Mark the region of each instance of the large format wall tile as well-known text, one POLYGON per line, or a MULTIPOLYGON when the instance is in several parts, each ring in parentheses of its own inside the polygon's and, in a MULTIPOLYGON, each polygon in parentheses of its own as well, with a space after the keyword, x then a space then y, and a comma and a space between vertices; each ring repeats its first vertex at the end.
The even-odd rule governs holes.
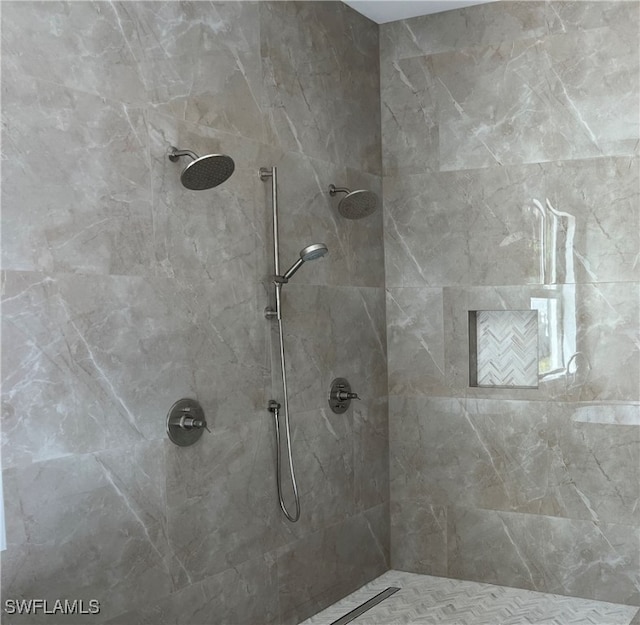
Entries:
POLYGON ((182 585, 195 583, 255 557, 256 553, 264 553, 284 542, 284 531, 279 525, 275 481, 273 433, 266 415, 262 422, 221 432, 206 433, 195 448, 180 448, 167 442, 167 535, 177 561, 175 575, 182 585))
POLYGON ((387 23, 380 27, 381 62, 386 62, 452 51, 472 46, 486 46, 499 44, 505 41, 517 41, 544 37, 550 34, 601 28, 606 26, 631 32, 639 24, 640 14, 636 3, 613 0, 586 0, 578 2, 571 0, 536 0, 527 2, 502 0, 451 11, 387 23))
MULTIPOLYGON (((384 323, 384 295, 382 289, 347 287, 323 287, 294 284, 293 280, 283 288, 282 305, 291 411, 296 412, 327 407, 331 382, 337 377, 346 377, 350 382, 353 390, 359 394, 365 404, 386 395, 386 368, 385 364, 386 342, 384 323), (327 341, 327 336, 340 336, 338 341, 327 341)), ((273 350, 274 391, 280 396, 279 357, 277 349, 277 332, 272 332, 273 350)), ((313 263, 307 269, 313 271, 313 263)))
MULTIPOLYGON (((336 523, 342 522, 355 513, 353 450, 354 428, 352 413, 334 414, 327 406, 322 409, 291 415, 293 458, 301 504, 306 514, 294 525, 286 524, 291 537, 300 537, 336 523)), ((294 510, 293 498, 289 482, 286 455, 283 455, 283 496, 290 512, 294 510)), ((283 442, 283 454, 286 450, 283 442)))
POLYGON ((387 318, 389 337, 389 386, 391 395, 496 397, 496 390, 470 387, 469 357, 468 310, 515 310, 538 309, 539 389, 502 389, 498 391, 502 399, 545 400, 549 399, 586 401, 597 400, 631 401, 639 397, 640 354, 637 347, 639 286, 635 284, 602 283, 581 285, 459 288, 444 288, 442 299, 437 288, 392 288, 387 290, 387 318))
POLYGON ((629 284, 600 283, 576 289, 578 324, 576 342, 578 350, 587 358, 584 380, 574 379, 574 392, 581 400, 604 399, 631 400, 640 398, 640 342, 638 338, 640 331, 638 320, 640 316, 640 284, 635 283, 629 284))
POLYGON ((133 52, 146 89, 146 100, 159 110, 176 118, 262 141, 265 135, 264 117, 261 108, 263 97, 260 51, 256 45, 260 30, 258 4, 254 2, 218 2, 214 3, 186 2, 179 4, 164 2, 122 2, 113 5, 129 47, 133 52))
POLYGON ((637 576, 640 559, 637 528, 613 524, 601 524, 536 515, 518 514, 468 508, 448 508, 448 564, 449 576, 554 593, 640 606, 640 587, 637 576))
POLYGON ((265 137, 264 117, 261 110, 263 96, 260 51, 256 43, 259 37, 258 4, 253 2, 185 3, 149 2, 85 2, 81 4, 38 2, 29 3, 15 2, 3 20, 3 67, 80 91, 140 106, 152 105, 174 117, 261 140, 265 137), (25 35, 32 43, 27 48, 21 44, 25 35))
POLYGON ((278 593, 275 562, 269 554, 249 561, 162 598, 149 607, 141 607, 107 621, 108 625, 130 625, 134 623, 141 625, 190 625, 207 622, 259 624, 270 625, 280 623, 278 616, 278 593))
MULTIPOLYGON (((597 524, 608 522, 640 527, 640 429, 639 425, 609 423, 580 421, 580 413, 583 408, 575 405, 555 402, 549 405, 547 434, 550 454, 549 495, 553 497, 554 515, 591 520, 597 524)), ((619 406, 599 406, 596 410, 601 413, 614 414, 621 411, 619 406)), ((628 406, 640 417, 640 406, 628 406)))
MULTIPOLYGON (((338 375, 334 374, 336 345, 325 338, 329 336, 331 325, 331 315, 338 312, 331 309, 327 296, 329 289, 321 287, 289 284, 284 287, 282 295, 282 310, 289 390, 289 404, 292 414, 308 410, 326 408, 331 380, 338 375), (313 325, 308 323, 309 319, 314 319, 313 325)), ((272 355, 273 389, 277 399, 282 397, 278 335, 275 326, 271 334, 272 346, 272 355)), ((324 262, 318 259, 316 263, 324 262)))
POLYGON ((420 173, 431 170, 443 171, 635 153, 640 132, 637 113, 638 87, 638 6, 618 12, 609 11, 613 24, 582 30, 564 27, 560 11, 547 14, 543 3, 506 5, 507 11, 490 6, 423 20, 430 27, 425 29, 419 20, 408 20, 383 30, 382 69, 383 150, 385 174, 420 173), (474 36, 448 51, 439 51, 437 41, 448 28, 454 28, 457 16, 466 22, 460 33, 476 21, 482 21, 500 9, 500 21, 515 17, 516 38, 491 36, 491 30, 476 26, 474 36), (403 39, 418 48, 424 48, 423 40, 433 41, 436 49, 410 54, 402 51, 403 39), (400 52, 390 52, 389 40, 399 35, 400 52), (591 51, 577 59, 575 49, 591 51), (525 32, 536 38, 521 39, 523 24, 525 32), (489 44, 479 43, 489 30, 489 44), (547 20, 554 24, 547 34, 547 20), (417 37, 412 29, 415 25, 420 33, 417 37))
POLYGON ((334 525, 314 534, 304 541, 293 543, 282 549, 277 556, 277 565, 280 593, 281 623, 297 623, 323 609, 388 569, 389 554, 388 547, 388 506, 380 505, 339 524, 334 525))
POLYGON ((621 157, 483 169, 385 178, 385 246, 387 287, 404 286, 492 285, 622 281, 638 281, 640 269, 636 260, 640 251, 639 237, 628 235, 640 226, 638 207, 640 197, 637 158, 621 157))
MULTIPOLYGON (((74 282, 77 302, 70 303, 73 292, 68 279, 56 280, 41 274, 12 272, 5 275, 3 313, 3 419, 2 423, 3 463, 7 467, 74 453, 82 453, 116 445, 129 445, 144 438, 144 434, 132 408, 123 399, 111 380, 111 375, 118 375, 122 368, 117 363, 115 372, 105 373, 110 351, 120 335, 130 345, 130 339, 126 336, 131 314, 127 307, 113 310, 113 302, 105 302, 100 310, 100 296, 109 291, 112 299, 120 289, 125 295, 130 285, 122 278, 108 290, 104 283, 97 288, 94 280, 85 280, 86 284, 74 282), (94 353, 102 336, 101 356, 94 353)), ((118 361, 125 356, 118 352, 118 361)), ((136 292, 141 287, 137 279, 136 292)))
POLYGON ((440 167, 439 150, 439 135, 435 81, 436 79, 429 65, 428 57, 418 57, 399 61, 381 63, 381 119, 383 131, 382 154, 384 176, 393 176, 405 174, 421 174, 438 171, 440 167))
POLYGON ((342 3, 322 2, 267 2, 260 3, 261 21, 261 45, 266 106, 272 138, 284 148, 374 173, 380 173, 380 145, 378 61, 378 33, 375 25, 342 3))
POLYGON ((390 482, 391 492, 399 499, 412 499, 435 505, 454 505, 544 513, 548 502, 548 482, 549 464, 545 406, 539 402, 510 402, 494 400, 463 400, 455 398, 430 398, 412 399, 392 397, 390 403, 390 438, 393 442, 390 458, 391 469, 390 482))
POLYGON ((640 388, 639 313, 640 202, 637 153, 640 145, 638 39, 640 8, 636 2, 545 2, 497 2, 382 25, 380 31, 381 87, 388 343, 390 460, 393 566, 426 573, 445 567, 446 575, 637 604, 640 388), (510 311, 538 311, 538 389, 470 388, 469 311, 510 311))
POLYGON ((543 174, 540 168, 507 167, 461 172, 432 173, 419 176, 396 176, 385 179, 385 247, 387 287, 404 286, 441 286, 467 284, 524 284, 541 281, 538 245, 539 215, 532 200, 544 194, 543 174))
POLYGON ((640 285, 636 283, 596 283, 588 284, 535 287, 485 287, 444 290, 445 372, 453 395, 476 397, 496 397, 494 390, 469 387, 469 365, 468 310, 522 310, 539 307, 549 313, 545 321, 539 316, 539 389, 502 389, 499 396, 504 399, 579 401, 605 400, 626 402, 640 399, 640 351, 638 347, 640 292, 640 285), (547 357, 554 363, 553 369, 545 369, 547 357))
POLYGON ((546 18, 550 32, 556 33, 577 30, 586 30, 600 28, 605 25, 626 32, 637 32, 637 28, 640 23, 640 10, 635 2, 619 2, 615 0, 608 0, 604 1, 592 0, 577 3, 570 0, 548 0, 545 4, 546 18))
POLYGON ((331 306, 331 335, 342 337, 337 342, 333 371, 337 377, 345 377, 350 381, 352 388, 360 397, 360 401, 366 404, 387 394, 385 303, 384 291, 379 288, 352 288, 329 289, 326 296, 331 306))
POLYGON ((557 223, 557 238, 555 259, 549 257, 551 245, 547 243, 546 258, 546 282, 552 281, 554 274, 558 282, 616 282, 637 281, 640 277, 640 266, 637 260, 640 254, 640 237, 636 235, 640 228, 640 160, 636 157, 594 159, 582 161, 561 161, 544 164, 545 200, 535 198, 545 205, 547 222, 557 223), (554 221, 553 211, 559 214, 559 220, 554 221), (555 275, 553 271, 553 259, 556 264, 555 275))
POLYGON ((146 92, 141 68, 137 66, 137 59, 127 40, 133 35, 132 24, 120 21, 114 2, 39 2, 10 2, 4 5, 2 24, 3 71, 8 68, 14 69, 23 75, 36 77, 80 91, 139 105, 146 103, 146 92), (31 45, 23 45, 28 40, 31 45))
MULTIPOLYGON (((589 521, 640 525, 638 509, 640 472, 640 439, 637 425, 577 421, 581 409, 569 404, 554 402, 522 402, 498 400, 460 400, 456 398, 430 398, 412 399, 392 397, 390 402, 391 474, 391 490, 394 501, 411 501, 425 505, 453 505, 550 515, 589 521)), ((617 405, 599 407, 598 411, 614 413, 621 411, 617 405)))
POLYGON ((380 31, 381 60, 384 62, 451 51, 468 46, 489 45, 507 41, 540 37, 548 33, 547 9, 545 3, 540 1, 531 2, 503 1, 496 2, 405 20, 400 20, 382 25, 380 31))
POLYGON ((25 272, 7 272, 4 287, 3 322, 3 462, 6 467, 73 453, 81 453, 165 436, 165 417, 171 405, 183 396, 198 397, 213 429, 242 423, 264 407, 264 360, 265 336, 255 322, 255 291, 251 285, 240 285, 232 295, 224 285, 186 286, 164 279, 59 275, 55 277, 25 272))
POLYGON ((449 395, 445 374, 445 355, 443 315, 443 292, 441 288, 388 288, 386 313, 388 338, 388 374, 390 395, 449 395))
POLYGON ((637 148, 639 129, 637 110, 639 67, 638 41, 635 32, 606 28, 566 33, 534 41, 507 42, 488 48, 478 48, 432 56, 432 70, 436 78, 440 164, 441 170, 450 170, 633 153, 637 148), (590 51, 576 60, 575 49, 590 51), (603 87, 607 93, 606 99, 601 96, 603 87))
POLYGON ((354 493, 357 510, 367 509, 389 501, 389 456, 388 425, 388 397, 382 397, 377 400, 362 405, 358 402, 353 402, 354 434, 354 493))
POLYGON ((400 570, 444 577, 447 575, 447 532, 446 507, 431 505, 420 500, 404 499, 395 495, 390 507, 391 517, 391 568, 400 570))
MULTIPOLYGON (((20 544, 15 544, 16 536, 11 534, 11 517, 9 525, 9 549, 3 556, 2 579, 3 595, 17 599, 40 597, 52 600, 63 597, 97 599, 101 604, 101 620, 144 602, 152 601, 174 590, 178 582, 172 571, 177 567, 167 540, 165 511, 163 442, 150 442, 97 454, 73 455, 11 470, 11 479, 5 482, 5 498, 19 501, 19 513, 23 518, 25 533, 20 544)), ((67 623, 68 616, 58 615, 48 622, 67 623)), ((20 622, 32 622, 25 616, 20 622)))
POLYGON ((146 121, 142 109, 9 72, 3 72, 3 171, 2 202, 3 206, 2 265, 6 269, 137 275, 150 273, 153 261, 153 216, 151 208, 149 150, 146 121))

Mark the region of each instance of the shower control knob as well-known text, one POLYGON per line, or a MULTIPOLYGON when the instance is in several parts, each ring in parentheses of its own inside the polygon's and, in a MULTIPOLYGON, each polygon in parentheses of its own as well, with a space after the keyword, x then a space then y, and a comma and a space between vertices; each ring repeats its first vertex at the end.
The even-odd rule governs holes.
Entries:
POLYGON ((343 414, 349 407, 352 399, 360 399, 357 393, 352 392, 349 382, 344 378, 337 378, 332 381, 329 398, 329 405, 332 411, 337 414, 343 414))
POLYGON ((187 446, 196 442, 201 436, 204 429, 210 432, 203 410, 198 401, 186 398, 178 401, 171 408, 167 416, 167 433, 171 441, 180 446, 187 446))
POLYGON ((357 393, 347 392, 341 390, 337 392, 336 396, 339 401, 345 401, 353 399, 360 399, 357 393))
POLYGON ((172 424, 183 429, 188 430, 195 428, 198 429, 203 428, 210 432, 210 431, 205 420, 201 419, 196 419, 185 414, 180 417, 175 417, 172 424))

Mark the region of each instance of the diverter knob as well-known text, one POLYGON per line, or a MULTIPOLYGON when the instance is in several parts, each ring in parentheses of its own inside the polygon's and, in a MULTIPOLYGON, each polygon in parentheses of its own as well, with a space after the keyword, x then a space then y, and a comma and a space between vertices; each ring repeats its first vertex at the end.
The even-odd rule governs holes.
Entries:
POLYGON ((338 391, 336 395, 338 400, 341 401, 345 401, 353 399, 360 399, 357 394, 357 393, 348 392, 340 390, 341 391, 338 391))
POLYGON ((357 393, 351 392, 351 388, 349 382, 344 378, 335 378, 331 385, 329 400, 329 405, 332 411, 337 414, 344 413, 349 407, 352 399, 360 399, 357 393))
POLYGON ((210 432, 202 408, 198 402, 192 399, 185 398, 178 401, 171 408, 167 416, 167 433, 171 441, 180 446, 186 446, 194 444, 201 436, 204 429, 210 432))

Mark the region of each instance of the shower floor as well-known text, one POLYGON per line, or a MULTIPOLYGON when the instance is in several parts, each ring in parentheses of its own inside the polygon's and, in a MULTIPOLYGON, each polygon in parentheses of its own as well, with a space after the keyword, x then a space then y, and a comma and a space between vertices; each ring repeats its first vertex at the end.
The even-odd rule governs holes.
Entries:
POLYGON ((388 587, 400 587, 400 590, 351 622, 355 625, 388 625, 405 624, 440 625, 629 625, 638 611, 637 607, 543 593, 488 584, 456 580, 391 570, 323 611, 304 621, 302 625, 329 625, 388 587))

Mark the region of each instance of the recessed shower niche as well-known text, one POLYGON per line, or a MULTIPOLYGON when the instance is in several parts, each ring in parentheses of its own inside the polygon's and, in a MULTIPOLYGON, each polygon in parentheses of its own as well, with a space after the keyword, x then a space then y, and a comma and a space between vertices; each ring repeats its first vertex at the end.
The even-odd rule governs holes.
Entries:
POLYGON ((478 310, 469 312, 469 383, 471 387, 497 388, 538 388, 538 310, 478 310))

